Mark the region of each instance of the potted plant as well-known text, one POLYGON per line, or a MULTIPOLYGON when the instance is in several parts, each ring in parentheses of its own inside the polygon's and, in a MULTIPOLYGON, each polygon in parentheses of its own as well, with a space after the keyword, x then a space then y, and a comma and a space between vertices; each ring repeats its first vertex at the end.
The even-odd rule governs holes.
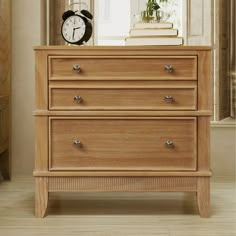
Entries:
POLYGON ((146 10, 141 12, 142 20, 145 22, 149 22, 154 21, 154 20, 156 16, 156 21, 159 22, 161 18, 161 16, 160 11, 159 11, 161 7, 160 7, 159 3, 167 2, 169 0, 159 0, 158 4, 157 1, 158 0, 148 0, 147 4, 146 5, 146 10), (154 13, 155 11, 155 15, 154 17, 154 13))

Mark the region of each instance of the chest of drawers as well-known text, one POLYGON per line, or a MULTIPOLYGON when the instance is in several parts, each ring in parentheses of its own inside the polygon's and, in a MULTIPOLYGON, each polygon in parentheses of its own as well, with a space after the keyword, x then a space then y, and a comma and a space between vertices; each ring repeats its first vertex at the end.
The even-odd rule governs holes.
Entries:
POLYGON ((36 182, 36 216, 44 217, 47 207, 49 192, 98 192, 127 191, 138 192, 143 191, 196 192, 200 214, 203 218, 209 216, 209 204, 210 200, 209 185, 211 173, 210 169, 209 146, 209 125, 211 113, 211 50, 207 47, 64 47, 50 46, 52 47, 36 47, 36 99, 35 122, 35 169, 34 174, 36 182))

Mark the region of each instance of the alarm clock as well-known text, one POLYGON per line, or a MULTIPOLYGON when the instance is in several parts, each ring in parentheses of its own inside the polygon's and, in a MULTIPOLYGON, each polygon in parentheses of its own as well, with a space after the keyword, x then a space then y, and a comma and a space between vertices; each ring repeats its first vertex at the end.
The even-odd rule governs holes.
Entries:
POLYGON ((71 10, 69 10, 64 13, 62 17, 63 21, 61 29, 61 33, 63 38, 67 43, 71 44, 82 45, 86 43, 91 38, 92 34, 92 26, 91 21, 93 18, 92 14, 88 11, 86 10, 81 10, 80 13, 82 14, 77 14, 77 13, 71 10))

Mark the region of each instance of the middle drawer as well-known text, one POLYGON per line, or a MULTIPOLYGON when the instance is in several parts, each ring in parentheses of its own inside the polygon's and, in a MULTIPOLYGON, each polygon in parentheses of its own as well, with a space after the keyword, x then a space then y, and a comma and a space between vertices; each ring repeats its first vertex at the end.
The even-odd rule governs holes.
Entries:
POLYGON ((177 86, 173 84, 155 85, 155 84, 147 86, 125 86, 127 85, 119 86, 92 86, 88 87, 75 85, 76 86, 50 86, 49 105, 49 110, 197 110, 197 93, 195 85, 184 86, 180 84, 177 86))

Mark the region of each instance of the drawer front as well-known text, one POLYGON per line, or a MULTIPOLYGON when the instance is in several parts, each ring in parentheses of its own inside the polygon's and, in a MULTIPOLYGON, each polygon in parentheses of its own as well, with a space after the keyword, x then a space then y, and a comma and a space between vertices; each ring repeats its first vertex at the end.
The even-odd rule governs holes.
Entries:
POLYGON ((72 171, 81 170, 166 170, 170 171, 183 170, 196 170, 196 118, 156 118, 151 118, 58 118, 50 118, 50 133, 49 137, 50 147, 50 171, 70 170, 72 171))
POLYGON ((97 58, 73 57, 49 57, 49 80, 54 80, 118 80, 116 79, 125 80, 197 80, 197 57, 193 56, 181 57, 166 57, 138 57, 134 58, 130 57, 126 58, 107 58, 101 57, 97 58))
POLYGON ((196 88, 152 88, 154 89, 130 88, 50 88, 50 109, 53 110, 196 110, 196 88))

